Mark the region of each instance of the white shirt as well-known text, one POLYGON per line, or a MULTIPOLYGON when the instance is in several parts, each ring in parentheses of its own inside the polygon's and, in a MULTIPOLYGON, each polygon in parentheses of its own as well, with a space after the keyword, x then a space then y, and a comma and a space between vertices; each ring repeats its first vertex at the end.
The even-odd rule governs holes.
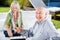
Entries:
POLYGON ((47 16, 44 20, 39 23, 37 21, 35 24, 30 30, 30 33, 31 31, 33 33, 33 37, 30 37, 25 40, 52 40, 52 38, 57 36, 58 34, 56 31, 55 27, 52 22, 47 20, 47 16))

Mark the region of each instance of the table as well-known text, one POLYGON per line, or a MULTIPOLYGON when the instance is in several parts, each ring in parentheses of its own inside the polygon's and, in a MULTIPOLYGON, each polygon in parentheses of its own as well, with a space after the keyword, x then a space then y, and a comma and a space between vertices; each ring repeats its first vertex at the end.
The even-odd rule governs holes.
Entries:
POLYGON ((60 10, 60 7, 51 7, 47 9, 50 11, 50 14, 51 12, 54 17, 54 19, 56 19, 56 15, 59 14, 60 10))
POLYGON ((25 40, 27 38, 24 36, 16 36, 14 37, 6 37, 6 39, 11 40, 25 40))
POLYGON ((25 40, 26 38, 26 36, 22 36, 24 35, 20 36, 10 37, 5 37, 4 33, 2 33, 4 32, 0 30, 0 40, 19 40, 17 39, 21 40, 25 40))

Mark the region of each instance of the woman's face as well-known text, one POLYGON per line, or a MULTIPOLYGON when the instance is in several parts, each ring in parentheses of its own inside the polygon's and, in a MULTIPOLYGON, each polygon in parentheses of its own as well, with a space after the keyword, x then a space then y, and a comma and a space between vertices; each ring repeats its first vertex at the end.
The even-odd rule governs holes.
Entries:
POLYGON ((11 6, 11 9, 13 13, 14 18, 16 18, 17 20, 18 15, 18 11, 19 11, 16 5, 12 5, 14 6, 11 6))
POLYGON ((17 13, 18 11, 18 9, 16 5, 11 6, 11 9, 13 13, 17 13))

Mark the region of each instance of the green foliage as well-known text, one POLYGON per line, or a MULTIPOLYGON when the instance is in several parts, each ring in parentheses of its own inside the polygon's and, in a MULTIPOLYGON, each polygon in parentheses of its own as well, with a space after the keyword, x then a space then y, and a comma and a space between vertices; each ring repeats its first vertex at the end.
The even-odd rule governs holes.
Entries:
POLYGON ((6 0, 6 3, 10 6, 13 0, 6 0))
POLYGON ((19 3, 21 8, 23 9, 24 4, 24 0, 18 0, 19 3))
MULTIPOLYGON (((20 5, 21 8, 23 9, 24 6, 32 6, 29 1, 30 0, 17 0, 20 5)), ((11 4, 14 0, 6 0, 6 2, 10 7, 11 4)))
POLYGON ((8 12, 10 8, 8 7, 0 7, 0 12, 8 12))
POLYGON ((24 6, 32 6, 29 1, 30 0, 18 0, 19 3, 22 9, 23 9, 24 6))
POLYGON ((53 23, 57 29, 60 28, 60 21, 56 20, 52 20, 53 23))

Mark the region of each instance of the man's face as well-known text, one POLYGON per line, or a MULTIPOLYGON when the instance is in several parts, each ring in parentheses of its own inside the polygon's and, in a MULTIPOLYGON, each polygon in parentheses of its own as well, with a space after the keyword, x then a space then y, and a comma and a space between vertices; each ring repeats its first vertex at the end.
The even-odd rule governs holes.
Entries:
POLYGON ((46 15, 44 11, 43 12, 43 8, 42 10, 38 9, 37 8, 36 14, 36 18, 39 23, 40 21, 41 23, 42 19, 43 21, 46 15))

